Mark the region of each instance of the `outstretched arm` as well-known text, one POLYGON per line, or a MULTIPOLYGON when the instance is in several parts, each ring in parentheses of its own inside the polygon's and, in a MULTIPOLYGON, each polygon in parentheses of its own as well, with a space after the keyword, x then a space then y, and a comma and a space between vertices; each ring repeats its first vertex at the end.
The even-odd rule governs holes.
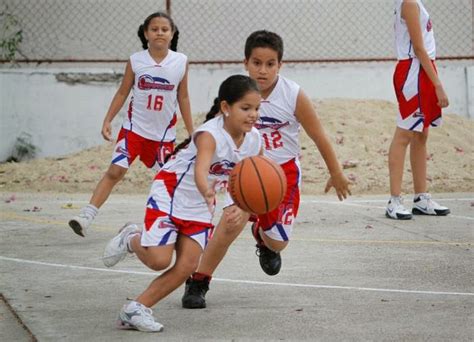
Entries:
POLYGON ((442 108, 446 107, 450 104, 448 98, 428 55, 424 46, 422 31, 420 24, 420 10, 416 0, 405 0, 402 4, 402 8, 401 17, 405 20, 413 47, 416 56, 431 81, 435 87, 436 93, 438 100, 438 105, 442 108))
POLYGON ((189 97, 188 90, 188 66, 187 64, 184 76, 180 83, 178 87, 177 93, 177 97, 180 110, 186 129, 190 136, 194 130, 193 126, 193 122, 189 97))
POLYGON ((316 145, 325 162, 330 174, 330 178, 327 183, 325 190, 325 193, 329 191, 331 187, 335 188, 338 198, 342 200, 351 194, 349 188, 350 183, 343 173, 335 152, 327 136, 311 101, 301 89, 297 97, 296 113, 296 117, 299 121, 306 132, 316 145))
POLYGON ((104 119, 102 128, 101 133, 105 140, 111 141, 112 139, 111 135, 112 133, 111 123, 124 104, 129 94, 134 82, 134 75, 133 71, 131 67, 130 61, 128 61, 126 65, 124 76, 120 86, 113 98, 108 110, 104 119))

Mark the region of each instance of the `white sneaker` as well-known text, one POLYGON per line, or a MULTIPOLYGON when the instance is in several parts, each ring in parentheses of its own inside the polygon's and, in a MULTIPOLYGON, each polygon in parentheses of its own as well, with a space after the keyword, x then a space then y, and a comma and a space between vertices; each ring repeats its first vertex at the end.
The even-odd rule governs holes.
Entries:
POLYGON ((162 324, 154 320, 153 313, 151 309, 147 307, 140 303, 134 301, 126 305, 125 304, 119 314, 117 322, 117 327, 121 329, 132 329, 141 331, 146 332, 161 332, 164 328, 162 324))
POLYGON ((416 198, 414 200, 414 205, 412 211, 413 214, 418 215, 426 215, 445 216, 450 213, 450 209, 446 207, 440 205, 436 202, 432 200, 431 195, 427 193, 421 194, 416 198))
POLYGON ((403 200, 400 196, 396 197, 392 196, 389 201, 387 205, 385 213, 386 217, 394 219, 407 220, 408 220, 412 218, 412 214, 403 206, 403 200))
POLYGON ((115 265, 119 262, 123 260, 129 252, 127 246, 127 238, 130 234, 135 233, 141 232, 141 229, 135 224, 128 222, 119 230, 118 235, 111 239, 105 248, 103 256, 103 262, 106 267, 111 267, 115 265))
POLYGON ((71 218, 68 223, 75 233, 83 237, 85 237, 88 229, 93 221, 93 217, 88 216, 83 213, 80 213, 80 214, 71 218))

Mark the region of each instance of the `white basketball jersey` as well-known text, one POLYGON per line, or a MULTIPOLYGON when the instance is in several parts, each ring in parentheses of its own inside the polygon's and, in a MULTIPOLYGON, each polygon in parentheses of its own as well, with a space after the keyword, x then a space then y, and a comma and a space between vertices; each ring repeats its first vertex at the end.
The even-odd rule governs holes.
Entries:
MULTIPOLYGON (((395 41, 397 54, 397 58, 401 60, 405 59, 416 58, 405 20, 401 16, 401 11, 403 0, 395 0, 395 22, 394 26, 395 32, 395 41)), ((436 48, 431 19, 421 0, 417 0, 420 12, 420 24, 423 36, 424 46, 430 59, 434 60, 436 56, 436 48)))
POLYGON ((255 126, 259 131, 262 137, 264 150, 264 154, 279 164, 282 164, 294 158, 298 158, 300 151, 299 138, 300 128, 300 124, 295 115, 296 103, 300 88, 298 84, 279 75, 276 86, 271 93, 266 99, 262 99, 259 112, 260 116, 255 126))
POLYGON ((178 86, 185 74, 187 58, 184 54, 179 53, 169 50, 167 55, 161 63, 156 63, 147 50, 143 50, 134 54, 130 58, 131 66, 135 76, 132 95, 129 106, 127 115, 123 123, 123 128, 130 130, 145 138, 156 141, 167 142, 173 142, 176 138, 176 130, 177 90, 178 86))
MULTIPOLYGON (((208 223, 212 221, 212 216, 203 197, 197 188, 194 177, 194 169, 197 151, 196 146, 192 140, 186 149, 180 150, 174 158, 166 163, 158 174, 153 183, 147 206, 167 213, 176 218, 208 223), (165 179, 160 180, 160 173, 165 179)), ((203 124, 193 133, 193 137, 202 132, 209 132, 214 137, 216 144, 216 150, 212 159, 207 182, 211 185, 214 180, 218 181, 215 187, 227 187, 228 176, 234 165, 246 157, 258 155, 261 148, 261 140, 257 129, 253 127, 250 132, 246 134, 243 143, 238 148, 223 126, 224 122, 223 115, 219 116, 203 124)))

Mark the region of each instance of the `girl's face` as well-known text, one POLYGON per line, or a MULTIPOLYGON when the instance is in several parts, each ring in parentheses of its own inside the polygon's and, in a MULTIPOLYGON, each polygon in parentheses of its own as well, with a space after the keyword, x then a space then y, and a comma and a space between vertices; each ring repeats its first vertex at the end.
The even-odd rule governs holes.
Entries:
POLYGON ((222 104, 222 109, 224 112, 230 114, 225 118, 227 125, 226 125, 232 132, 249 133, 260 115, 258 111, 260 106, 261 96, 257 91, 249 91, 239 100, 231 105, 227 104, 224 100, 222 104))
POLYGON ((249 58, 244 61, 245 66, 251 78, 257 81, 259 87, 262 94, 266 95, 272 88, 277 80, 278 74, 282 63, 278 61, 278 53, 274 49, 263 47, 259 47, 253 49, 249 58))
POLYGON ((167 18, 161 17, 156 17, 151 20, 147 30, 145 30, 145 36, 148 41, 149 48, 161 49, 168 48, 171 41, 173 37, 173 33, 170 22, 167 18))

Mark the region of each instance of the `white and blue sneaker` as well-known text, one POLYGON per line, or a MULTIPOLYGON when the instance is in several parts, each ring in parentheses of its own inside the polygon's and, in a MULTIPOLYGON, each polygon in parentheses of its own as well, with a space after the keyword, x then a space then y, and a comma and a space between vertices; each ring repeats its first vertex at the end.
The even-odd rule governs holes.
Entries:
POLYGON ((158 322, 155 321, 152 310, 142 304, 135 301, 131 301, 130 303, 124 305, 119 314, 117 322, 117 327, 120 329, 127 329, 138 330, 144 332, 160 332, 163 330, 164 326, 158 322))
POLYGON ((412 214, 403 206, 403 200, 401 196, 392 196, 389 201, 387 205, 385 213, 386 217, 393 219, 406 220, 408 220, 412 218, 412 214))
POLYGON ((72 217, 69 221, 68 223, 71 228, 74 232, 80 236, 85 237, 87 233, 88 228, 91 226, 92 222, 94 219, 92 216, 88 215, 82 212, 77 215, 72 217))
POLYGON ((140 233, 141 229, 135 224, 128 222, 119 230, 118 235, 111 239, 105 248, 103 256, 103 262, 106 267, 111 267, 115 265, 124 259, 128 253, 132 253, 128 250, 127 243, 127 237, 131 234, 140 233))
POLYGON ((424 215, 445 216, 450 213, 450 209, 446 207, 440 205, 436 202, 432 200, 430 193, 421 193, 418 197, 414 198, 414 204, 411 212, 415 215, 424 215))

